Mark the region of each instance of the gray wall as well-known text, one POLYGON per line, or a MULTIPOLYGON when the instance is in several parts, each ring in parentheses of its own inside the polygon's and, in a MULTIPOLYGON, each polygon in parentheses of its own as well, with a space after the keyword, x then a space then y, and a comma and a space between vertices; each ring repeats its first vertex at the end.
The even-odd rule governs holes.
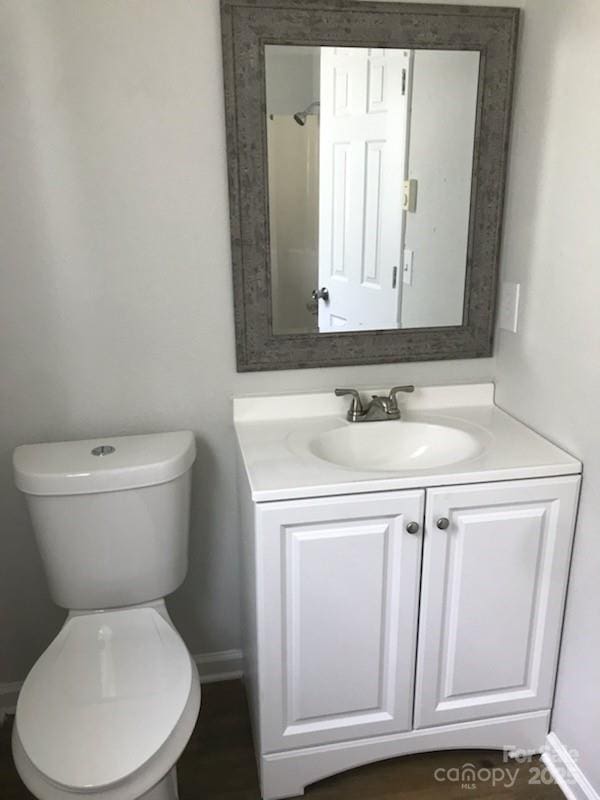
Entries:
POLYGON ((189 577, 169 603, 175 620, 194 654, 239 647, 238 538, 230 397, 236 394, 325 389, 344 384, 443 383, 492 377, 490 360, 238 375, 235 371, 218 1, 176 0, 4 0, 0 4, 0 106, 3 110, 0 161, 0 379, 0 683, 21 679, 60 626, 64 615, 49 600, 23 500, 13 488, 10 463, 12 449, 20 443, 190 427, 197 435, 199 451, 194 480, 194 506, 189 577))
POLYGON ((600 764, 598 742, 600 727, 600 384, 600 40, 600 5, 597 0, 528 0, 519 75, 504 249, 504 277, 522 282, 523 305, 518 335, 501 332, 497 348, 497 402, 584 461, 583 493, 574 556, 554 715, 552 727, 566 746, 580 752, 579 764, 600 793, 600 764))

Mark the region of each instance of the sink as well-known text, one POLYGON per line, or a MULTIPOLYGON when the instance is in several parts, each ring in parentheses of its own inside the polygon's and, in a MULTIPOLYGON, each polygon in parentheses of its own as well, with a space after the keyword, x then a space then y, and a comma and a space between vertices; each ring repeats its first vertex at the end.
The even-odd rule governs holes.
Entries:
POLYGON ((456 427, 435 423, 399 420, 394 422, 356 423, 329 430, 314 437, 309 443, 309 450, 318 458, 337 465, 363 471, 395 471, 428 469, 445 466, 477 456, 484 449, 481 441, 476 435, 456 427))

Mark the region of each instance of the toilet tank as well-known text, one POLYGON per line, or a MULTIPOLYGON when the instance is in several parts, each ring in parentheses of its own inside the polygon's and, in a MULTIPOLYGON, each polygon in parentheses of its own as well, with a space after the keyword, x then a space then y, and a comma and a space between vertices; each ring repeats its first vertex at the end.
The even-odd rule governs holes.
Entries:
POLYGON ((25 495, 53 600, 61 607, 76 610, 105 609, 139 604, 163 597, 172 592, 183 582, 187 569, 191 468, 195 458, 195 440, 191 431, 45 444, 27 445, 16 448, 13 459, 16 485, 25 495))

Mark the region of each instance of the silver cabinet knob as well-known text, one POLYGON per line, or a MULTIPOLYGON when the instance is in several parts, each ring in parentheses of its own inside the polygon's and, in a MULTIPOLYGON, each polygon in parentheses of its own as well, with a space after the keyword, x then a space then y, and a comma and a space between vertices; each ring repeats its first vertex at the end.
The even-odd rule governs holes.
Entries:
POLYGON ((406 529, 409 534, 415 534, 419 532, 420 528, 420 527, 419 523, 413 521, 407 524, 406 529))
POLYGON ((449 519, 445 517, 442 517, 437 520, 436 524, 437 528, 441 530, 445 530, 449 527, 450 523, 449 519))

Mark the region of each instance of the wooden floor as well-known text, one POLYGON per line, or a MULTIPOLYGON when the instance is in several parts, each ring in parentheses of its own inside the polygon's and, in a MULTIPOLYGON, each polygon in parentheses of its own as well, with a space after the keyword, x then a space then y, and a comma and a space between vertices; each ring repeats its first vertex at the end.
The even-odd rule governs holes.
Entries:
MULTIPOLYGON (((563 800, 563 795, 555 785, 531 784, 541 766, 536 762, 519 766, 513 762, 504 765, 500 753, 485 751, 453 751, 400 758, 363 767, 328 779, 307 788, 305 796, 308 800, 413 800, 485 798, 496 800, 563 800), (434 774, 436 770, 458 768, 467 763, 473 764, 482 777, 475 786, 462 786, 454 780, 436 781, 434 774), (508 768, 510 772, 494 788, 487 776, 494 767, 508 768)), ((198 725, 178 765, 181 800, 258 800, 259 796, 256 769, 243 690, 239 681, 202 686, 202 706, 198 725)), ((32 796, 21 783, 14 769, 10 748, 11 717, 0 729, 0 800, 31 800, 32 796)))

